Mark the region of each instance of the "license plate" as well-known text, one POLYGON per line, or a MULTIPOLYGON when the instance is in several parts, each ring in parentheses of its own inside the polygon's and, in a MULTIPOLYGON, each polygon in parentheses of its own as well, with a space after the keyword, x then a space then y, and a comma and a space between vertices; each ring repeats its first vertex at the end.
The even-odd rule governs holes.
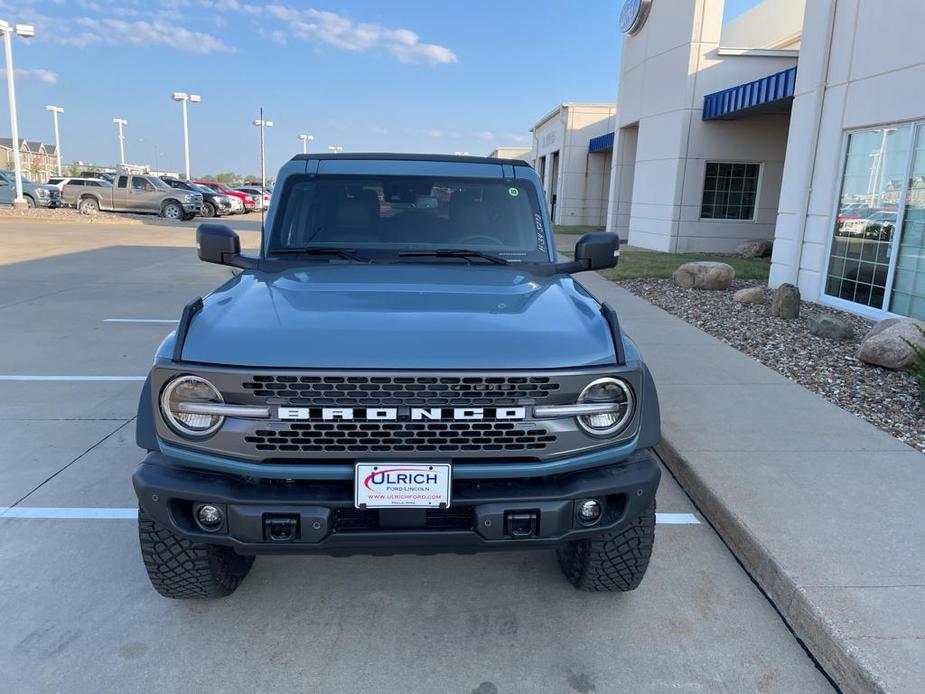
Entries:
POLYGON ((357 463, 355 467, 355 507, 360 508, 447 508, 450 504, 451 465, 447 463, 411 464, 403 463, 357 463))

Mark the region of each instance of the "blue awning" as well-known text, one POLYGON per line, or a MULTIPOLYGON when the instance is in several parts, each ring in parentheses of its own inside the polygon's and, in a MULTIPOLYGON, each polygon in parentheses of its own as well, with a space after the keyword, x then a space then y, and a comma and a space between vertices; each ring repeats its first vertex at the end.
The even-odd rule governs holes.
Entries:
POLYGON ((589 152, 593 153, 598 152, 609 151, 613 149, 615 133, 611 132, 603 135, 589 139, 589 152))
POLYGON ((743 118, 752 113, 788 113, 794 95, 797 67, 789 69, 743 84, 704 96, 703 120, 743 118))

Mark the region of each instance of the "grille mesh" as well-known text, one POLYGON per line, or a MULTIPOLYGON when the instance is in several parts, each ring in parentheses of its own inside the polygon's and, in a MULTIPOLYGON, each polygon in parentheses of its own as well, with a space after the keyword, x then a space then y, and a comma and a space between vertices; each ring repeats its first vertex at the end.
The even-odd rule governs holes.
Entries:
POLYGON ((243 439, 260 451, 299 452, 334 452, 357 453, 431 451, 435 452, 522 451, 539 451, 556 442, 556 437, 543 428, 527 428, 512 422, 339 422, 298 422, 276 430, 259 430, 243 439))
POLYGON ((539 403, 559 390, 559 385, 550 378, 541 376, 486 377, 470 376, 426 377, 404 376, 312 376, 256 375, 243 383, 243 388, 257 397, 286 399, 293 404, 308 403, 321 406, 450 405, 481 405, 494 406, 508 404, 539 403))

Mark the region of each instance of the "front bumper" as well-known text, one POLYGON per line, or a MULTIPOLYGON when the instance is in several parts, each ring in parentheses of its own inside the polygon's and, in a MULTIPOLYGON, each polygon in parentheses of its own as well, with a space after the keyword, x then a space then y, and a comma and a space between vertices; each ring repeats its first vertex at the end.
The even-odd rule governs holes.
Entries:
POLYGON ((182 205, 184 212, 189 213, 194 213, 198 215, 201 211, 201 203, 183 203, 182 205))
POLYGON ((470 480, 453 479, 451 507, 445 510, 404 509, 356 510, 353 503, 353 482, 340 480, 279 483, 249 482, 236 477, 178 467, 161 453, 149 453, 133 475, 133 483, 139 503, 148 515, 184 538, 231 547, 242 554, 279 553, 347 555, 356 554, 434 553, 543 548, 623 528, 647 508, 655 496, 661 473, 655 454, 647 449, 636 452, 620 463, 546 478, 470 480), (194 505, 205 502, 221 506, 226 519, 218 530, 210 533, 198 527, 193 518, 194 505), (589 498, 600 500, 605 509, 600 521, 592 527, 582 525, 575 514, 575 500, 589 498), (292 534, 284 541, 272 539, 274 522, 288 523, 292 534))

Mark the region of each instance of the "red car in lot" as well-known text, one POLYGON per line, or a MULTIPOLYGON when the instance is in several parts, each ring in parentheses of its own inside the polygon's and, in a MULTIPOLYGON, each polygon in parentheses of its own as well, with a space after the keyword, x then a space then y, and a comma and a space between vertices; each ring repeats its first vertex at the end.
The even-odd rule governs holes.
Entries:
POLYGON ((244 212, 250 212, 256 210, 256 202, 251 195, 233 189, 217 181, 195 181, 195 183, 206 186, 220 193, 230 197, 235 197, 241 200, 244 207, 244 212))

